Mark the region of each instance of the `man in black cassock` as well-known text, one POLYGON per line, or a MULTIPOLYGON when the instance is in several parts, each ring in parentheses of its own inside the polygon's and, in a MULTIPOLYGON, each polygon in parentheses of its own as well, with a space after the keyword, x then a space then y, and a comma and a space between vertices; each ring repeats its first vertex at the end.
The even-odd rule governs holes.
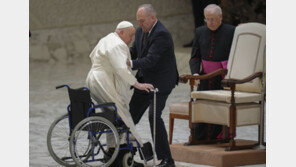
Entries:
MULTIPOLYGON (((222 23, 222 10, 218 5, 214 4, 209 4, 204 10, 205 19, 206 25, 197 28, 196 31, 190 60, 189 62, 192 75, 197 75, 209 73, 221 68, 227 68, 227 64, 231 46, 235 28, 234 26, 222 23)), ((197 123, 194 128, 195 130, 194 136, 196 140, 204 140, 211 139, 222 138, 222 126, 220 125, 201 123, 197 123)), ((206 90, 217 90, 222 88, 220 82, 225 77, 221 75, 207 80, 196 81, 196 85, 199 91, 206 90)))

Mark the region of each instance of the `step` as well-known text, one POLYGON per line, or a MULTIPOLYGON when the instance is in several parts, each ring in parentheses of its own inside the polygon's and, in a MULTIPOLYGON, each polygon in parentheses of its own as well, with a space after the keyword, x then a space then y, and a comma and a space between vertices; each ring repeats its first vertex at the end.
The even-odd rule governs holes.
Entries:
MULTIPOLYGON (((228 143, 221 144, 217 144, 199 145, 184 146, 184 142, 179 144, 174 144, 170 145, 172 155, 174 160, 184 162, 196 164, 207 165, 221 167, 241 166, 243 165, 266 164, 266 149, 260 148, 232 151, 225 151, 225 149, 228 145, 228 143)), ((236 139, 237 145, 246 145, 256 143, 256 141, 236 139)))

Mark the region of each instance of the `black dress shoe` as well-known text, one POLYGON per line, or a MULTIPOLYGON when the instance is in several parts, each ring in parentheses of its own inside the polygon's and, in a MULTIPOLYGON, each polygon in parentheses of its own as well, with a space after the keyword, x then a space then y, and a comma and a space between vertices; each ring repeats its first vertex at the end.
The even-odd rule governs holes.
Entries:
POLYGON ((144 164, 134 161, 133 167, 144 167, 144 164))
POLYGON ((173 159, 163 159, 159 165, 156 165, 156 167, 175 167, 175 164, 173 159))

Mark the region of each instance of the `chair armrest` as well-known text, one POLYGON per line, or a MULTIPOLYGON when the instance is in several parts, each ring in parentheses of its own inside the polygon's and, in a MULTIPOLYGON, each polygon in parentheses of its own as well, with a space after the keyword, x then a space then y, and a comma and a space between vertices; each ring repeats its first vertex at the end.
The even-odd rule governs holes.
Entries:
POLYGON ((222 74, 226 75, 228 70, 226 69, 220 68, 222 69, 219 69, 213 72, 207 74, 201 75, 194 75, 184 74, 179 76, 179 82, 182 83, 187 83, 189 79, 190 80, 198 80, 198 79, 200 80, 209 79, 222 74))
POLYGON ((257 72, 245 78, 241 79, 225 79, 221 81, 221 83, 223 86, 227 86, 230 87, 232 85, 238 84, 242 84, 250 81, 258 77, 260 78, 264 75, 263 74, 262 72, 257 72))

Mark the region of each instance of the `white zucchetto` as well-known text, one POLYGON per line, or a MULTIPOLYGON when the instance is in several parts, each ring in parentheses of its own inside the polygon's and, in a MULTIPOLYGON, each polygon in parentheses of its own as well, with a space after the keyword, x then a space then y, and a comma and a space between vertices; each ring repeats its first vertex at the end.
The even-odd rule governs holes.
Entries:
POLYGON ((122 21, 117 25, 116 29, 121 29, 131 27, 133 26, 133 24, 127 21, 122 21))

